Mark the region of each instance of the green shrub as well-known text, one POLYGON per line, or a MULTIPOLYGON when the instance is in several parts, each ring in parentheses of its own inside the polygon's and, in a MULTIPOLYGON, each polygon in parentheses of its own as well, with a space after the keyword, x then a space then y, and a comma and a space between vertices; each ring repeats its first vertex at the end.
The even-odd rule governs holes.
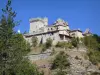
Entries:
POLYGON ((63 48, 64 46, 64 42, 58 42, 56 45, 56 47, 60 47, 63 48))
POLYGON ((46 43, 42 44, 41 43, 42 49, 41 53, 42 52, 46 51, 46 49, 50 48, 52 45, 52 39, 48 38, 46 41, 46 43))
POLYGON ((66 75, 68 73, 66 71, 58 70, 56 74, 53 75, 66 75))
POLYGON ((73 37, 71 41, 71 42, 74 47, 78 47, 79 42, 79 38, 77 38, 73 37))
POLYGON ((70 66, 70 64, 68 60, 67 61, 68 55, 65 54, 65 52, 61 51, 55 58, 52 64, 52 69, 57 69, 58 68, 62 70, 63 69, 65 69, 70 66))
POLYGON ((78 60, 81 59, 77 56, 74 58, 78 60))
POLYGON ((99 45, 99 44, 93 36, 88 36, 84 37, 84 40, 83 41, 85 45, 86 46, 91 49, 98 49, 99 45))
POLYGON ((95 66, 97 63, 100 63, 100 51, 91 49, 88 49, 88 53, 89 59, 95 66))
POLYGON ((68 43, 65 43, 65 48, 67 48, 72 49, 72 45, 69 41, 68 43))
POLYGON ((69 42, 58 42, 56 45, 56 47, 65 48, 70 48, 71 49, 72 48, 72 44, 69 42))
POLYGON ((45 44, 42 44, 42 48, 41 52, 47 51, 45 50, 47 49, 45 44))
POLYGON ((38 42, 38 38, 34 36, 33 38, 32 36, 32 46, 35 47, 37 46, 38 42))
POLYGON ((92 72, 94 73, 91 73, 91 75, 100 75, 100 73, 96 72, 92 72))
POLYGON ((55 54, 55 49, 53 48, 51 55, 55 54))
POLYGON ((89 59, 92 63, 96 65, 96 64, 100 63, 100 52, 99 47, 100 49, 99 44, 97 40, 94 36, 87 36, 83 38, 83 41, 85 45, 88 49, 88 53, 87 53, 89 57, 89 59))
POLYGON ((49 37, 46 41, 45 46, 46 44, 46 48, 50 48, 52 45, 52 39, 50 38, 49 37))

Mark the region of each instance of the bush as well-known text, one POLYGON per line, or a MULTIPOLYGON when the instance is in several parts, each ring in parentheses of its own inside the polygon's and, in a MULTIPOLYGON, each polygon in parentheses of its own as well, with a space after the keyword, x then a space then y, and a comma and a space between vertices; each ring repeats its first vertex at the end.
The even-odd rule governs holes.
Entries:
POLYGON ((92 72, 94 73, 91 73, 91 75, 100 75, 100 73, 96 72, 92 72))
POLYGON ((32 36, 32 46, 35 47, 37 46, 38 42, 38 38, 34 36, 33 38, 32 36))
POLYGON ((47 51, 45 50, 47 49, 45 44, 43 44, 42 47, 42 51, 41 52, 47 51))
POLYGON ((63 48, 64 46, 64 42, 58 42, 56 45, 56 47, 60 47, 63 48))
POLYGON ((70 48, 71 49, 72 48, 72 44, 70 42, 66 43, 68 42, 58 42, 56 45, 56 47, 66 48, 70 48))
POLYGON ((52 65, 52 69, 57 69, 58 68, 62 70, 63 69, 65 69, 70 66, 70 64, 67 59, 68 58, 68 54, 67 56, 62 50, 56 57, 53 62, 52 65))
POLYGON ((99 63, 100 63, 100 55, 99 44, 95 37, 93 36, 87 36, 83 38, 83 41, 85 45, 88 49, 88 53, 87 53, 89 57, 89 60, 95 65, 99 63))
POLYGON ((53 75, 66 75, 68 73, 66 71, 58 70, 56 74, 53 75))
POLYGON ((99 49, 98 46, 99 48, 99 44, 93 36, 88 36, 84 37, 83 41, 86 47, 93 49, 99 49))
POLYGON ((72 45, 69 41, 68 43, 65 43, 65 48, 67 48, 72 49, 72 45))
POLYGON ((88 52, 89 60, 95 65, 99 63, 100 63, 100 51, 91 49, 88 49, 88 52))
POLYGON ((80 60, 80 59, 77 55, 75 58, 76 60, 80 60))
POLYGON ((53 48, 51 55, 55 54, 55 49, 53 48))
POLYGON ((46 48, 50 48, 52 45, 52 39, 50 38, 49 37, 46 41, 46 45, 45 43, 46 47, 46 48))
POLYGON ((52 39, 49 38, 45 41, 47 42, 41 45, 42 47, 42 51, 41 52, 47 51, 45 50, 49 48, 52 46, 52 39))
POLYGON ((78 47, 79 42, 79 38, 77 38, 73 37, 71 41, 71 42, 74 47, 78 47))

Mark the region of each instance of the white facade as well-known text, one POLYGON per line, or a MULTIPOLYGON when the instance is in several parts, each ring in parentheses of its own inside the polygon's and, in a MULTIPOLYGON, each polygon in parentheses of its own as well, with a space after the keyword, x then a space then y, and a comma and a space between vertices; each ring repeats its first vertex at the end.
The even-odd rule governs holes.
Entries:
POLYGON ((46 18, 37 18, 33 19, 33 18, 29 20, 30 22, 30 30, 28 34, 24 34, 24 38, 29 42, 30 42, 31 45, 32 41, 33 40, 31 40, 33 36, 36 36, 38 38, 38 42, 39 44, 42 40, 42 43, 45 43, 46 41, 46 39, 51 38, 53 41, 54 46, 58 41, 66 41, 66 42, 70 41, 72 37, 77 37, 82 38, 83 36, 82 32, 79 30, 72 30, 74 31, 70 30, 68 23, 61 19, 58 19, 55 23, 50 26, 48 26, 48 19, 46 18))
POLYGON ((74 37, 83 38, 84 37, 81 31, 79 30, 72 30, 74 31, 70 31, 70 36, 74 37))
MULTIPOLYGON (((37 19, 33 18, 29 20, 30 22, 30 29, 29 33, 33 33, 40 32, 42 29, 43 28, 47 26, 48 24, 48 19, 46 18, 40 19, 42 18, 35 18, 37 19)), ((43 31, 44 31, 44 30, 43 29, 43 31)))

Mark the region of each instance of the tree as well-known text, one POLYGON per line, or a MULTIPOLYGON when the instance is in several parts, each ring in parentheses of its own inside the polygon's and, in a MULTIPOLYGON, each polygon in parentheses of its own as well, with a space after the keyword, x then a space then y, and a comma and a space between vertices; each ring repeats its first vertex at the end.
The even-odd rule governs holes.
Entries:
POLYGON ((96 35, 98 34, 93 34, 93 37, 98 41, 96 42, 100 43, 100 36, 96 35))
POLYGON ((66 55, 62 50, 55 58, 52 65, 52 69, 57 69, 58 68, 62 71, 64 69, 65 69, 70 66, 70 64, 68 60, 67 61, 68 55, 66 55))
POLYGON ((71 41, 71 42, 73 46, 78 48, 79 40, 79 38, 77 38, 73 37, 71 41))
POLYGON ((46 48, 50 48, 52 45, 52 39, 50 38, 49 37, 46 41, 46 48))
POLYGON ((32 36, 32 46, 35 47, 37 46, 38 42, 38 38, 34 36, 33 38, 32 36))
POLYGON ((85 46, 89 47, 87 48, 96 49, 94 50, 98 49, 99 46, 97 45, 99 45, 96 39, 92 36, 86 36, 86 38, 85 36, 83 41, 85 45, 85 46))
POLYGON ((53 39, 49 38, 45 41, 47 42, 41 45, 42 47, 41 53, 42 52, 44 52, 45 51, 52 46, 52 40, 53 39))
POLYGON ((26 60, 24 57, 30 50, 30 48, 28 44, 24 39, 22 34, 18 34, 14 31, 14 27, 19 23, 17 21, 17 24, 14 20, 15 16, 16 16, 16 12, 14 11, 12 11, 11 2, 11 0, 8 0, 6 6, 6 8, 1 10, 3 11, 3 13, 1 18, 0 21, 0 75, 32 75, 36 74, 34 75, 39 75, 39 73, 40 72, 36 71, 36 68, 31 66, 26 60))
POLYGON ((100 52, 99 47, 100 49, 99 44, 96 38, 97 37, 91 36, 87 36, 85 37, 84 37, 83 41, 88 50, 87 53, 89 57, 89 59, 92 63, 96 65, 96 64, 100 63, 100 52))

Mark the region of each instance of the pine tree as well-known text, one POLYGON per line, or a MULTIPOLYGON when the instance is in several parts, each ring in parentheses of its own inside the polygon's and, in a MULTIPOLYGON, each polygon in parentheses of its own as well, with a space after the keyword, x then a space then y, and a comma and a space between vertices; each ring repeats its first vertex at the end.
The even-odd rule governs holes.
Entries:
POLYGON ((3 13, 1 18, 0 21, 0 75, 40 75, 40 74, 35 67, 30 64, 26 60, 24 57, 30 50, 30 47, 29 46, 24 39, 22 34, 18 34, 14 31, 14 27, 19 24, 17 23, 19 22, 15 22, 14 19, 16 16, 16 12, 12 10, 11 4, 11 0, 8 0, 6 6, 6 8, 1 10, 4 12, 3 13))

